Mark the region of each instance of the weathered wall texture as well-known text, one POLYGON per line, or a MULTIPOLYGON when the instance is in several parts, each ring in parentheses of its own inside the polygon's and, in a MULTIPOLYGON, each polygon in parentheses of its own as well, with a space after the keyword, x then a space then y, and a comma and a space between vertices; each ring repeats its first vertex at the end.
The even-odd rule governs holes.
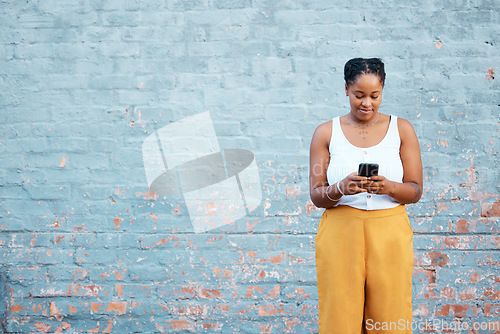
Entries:
MULTIPOLYGON (((498 227, 500 208, 498 161, 499 83, 499 1, 487 0, 430 1, 224 0, 120 0, 38 1, 0 0, 0 313, 3 332, 108 333, 218 332, 227 333, 317 333, 318 314, 314 249, 314 237, 322 211, 312 206, 308 193, 308 149, 313 130, 320 123, 347 112, 348 104, 343 90, 342 65, 353 56, 382 56, 388 73, 381 111, 412 120, 420 140, 425 172, 425 193, 420 203, 407 207, 415 233, 414 304, 415 332, 442 331, 441 324, 468 326, 498 321, 500 314, 500 261, 498 227), (147 137, 170 123, 204 112, 209 112, 221 149, 242 149, 255 153, 263 202, 247 216, 207 232, 195 234, 183 196, 159 197, 148 189, 141 146, 147 137)), ((201 208, 205 215, 215 214, 216 208, 201 208)))

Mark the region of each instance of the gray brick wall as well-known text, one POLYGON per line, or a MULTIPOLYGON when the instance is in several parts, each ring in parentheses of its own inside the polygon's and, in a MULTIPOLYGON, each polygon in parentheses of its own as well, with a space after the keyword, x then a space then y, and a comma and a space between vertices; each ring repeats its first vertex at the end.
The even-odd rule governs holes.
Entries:
POLYGON ((413 291, 415 334, 431 329, 441 333, 443 325, 484 326, 477 333, 500 331, 491 327, 500 315, 498 218, 500 211, 498 160, 499 85, 494 72, 499 68, 499 3, 487 0, 433 1, 335 1, 193 0, 139 1, 135 0, 27 1, 0 0, 0 313, 3 332, 106 333, 220 332, 225 333, 317 333, 318 312, 314 255, 314 237, 322 211, 313 207, 308 194, 308 153, 311 135, 318 124, 348 111, 343 88, 343 64, 352 57, 383 57, 388 74, 381 111, 411 120, 421 143, 425 177, 424 196, 418 204, 407 206, 414 232, 415 259, 413 291), (145 139, 163 127, 201 112, 210 112, 220 148, 249 150, 255 154, 263 202, 247 216, 205 233, 194 233, 184 197, 158 197, 148 189, 141 148, 145 139))

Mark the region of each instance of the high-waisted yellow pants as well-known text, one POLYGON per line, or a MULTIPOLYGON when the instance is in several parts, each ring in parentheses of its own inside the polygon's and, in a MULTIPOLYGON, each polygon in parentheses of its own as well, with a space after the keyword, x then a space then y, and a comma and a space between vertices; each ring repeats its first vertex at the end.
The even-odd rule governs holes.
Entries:
POLYGON ((412 309, 413 234, 404 205, 389 209, 369 211, 361 210, 347 206, 340 206, 325 210, 321 218, 318 232, 315 238, 316 246, 316 261, 319 302, 319 322, 320 334, 331 334, 390 333, 394 334, 411 333, 412 309))

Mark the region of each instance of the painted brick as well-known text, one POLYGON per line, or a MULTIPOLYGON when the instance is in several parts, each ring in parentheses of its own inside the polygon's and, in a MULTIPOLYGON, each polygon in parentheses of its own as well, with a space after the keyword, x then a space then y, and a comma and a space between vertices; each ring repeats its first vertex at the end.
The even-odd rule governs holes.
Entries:
POLYGON ((493 78, 498 62, 498 4, 492 0, 402 2, 393 0, 353 2, 327 1, 208 0, 138 1, 23 2, 3 0, 0 16, 0 277, 0 326, 4 332, 101 332, 292 333, 317 332, 318 320, 314 241, 322 210, 313 207, 308 194, 308 152, 311 135, 318 124, 345 113, 349 105, 343 95, 343 63, 353 56, 383 57, 388 73, 382 111, 410 119, 421 143, 425 182, 422 201, 407 207, 414 232, 413 306, 415 322, 424 326, 413 332, 439 331, 432 322, 494 323, 500 313, 498 210, 498 78, 493 78), (243 219, 202 234, 194 234, 184 197, 158 197, 147 188, 141 148, 145 138, 167 124, 209 110, 222 149, 243 148, 254 152, 262 187, 262 204, 243 219))

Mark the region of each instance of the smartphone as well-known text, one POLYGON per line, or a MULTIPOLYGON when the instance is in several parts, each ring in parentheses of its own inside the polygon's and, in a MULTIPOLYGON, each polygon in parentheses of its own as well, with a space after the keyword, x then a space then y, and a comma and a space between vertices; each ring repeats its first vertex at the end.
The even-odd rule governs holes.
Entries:
POLYGON ((378 175, 378 173, 379 165, 374 163, 360 163, 359 166, 358 171, 358 175, 361 176, 369 177, 378 175))

